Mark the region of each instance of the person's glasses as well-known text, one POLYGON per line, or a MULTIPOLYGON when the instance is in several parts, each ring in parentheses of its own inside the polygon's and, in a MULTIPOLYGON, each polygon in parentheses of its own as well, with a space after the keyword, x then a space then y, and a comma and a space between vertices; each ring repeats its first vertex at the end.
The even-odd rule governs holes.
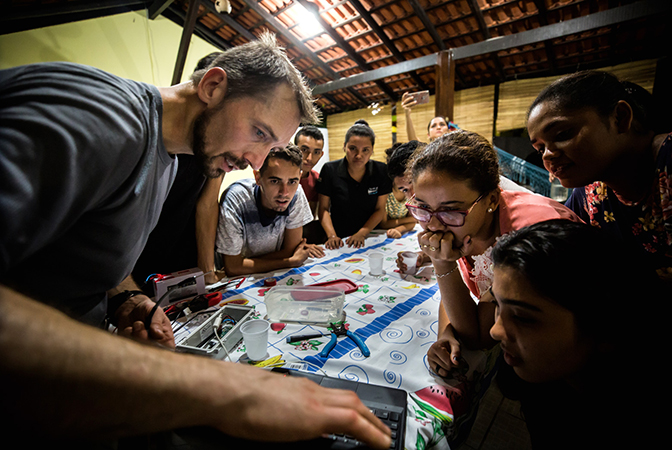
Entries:
POLYGON ((429 222, 433 216, 437 217, 440 223, 445 226, 460 227, 464 225, 466 217, 480 200, 486 195, 482 194, 470 207, 468 210, 463 210, 459 211, 453 210, 443 210, 435 211, 418 206, 415 202, 415 195, 406 203, 406 207, 413 217, 422 222, 429 222))

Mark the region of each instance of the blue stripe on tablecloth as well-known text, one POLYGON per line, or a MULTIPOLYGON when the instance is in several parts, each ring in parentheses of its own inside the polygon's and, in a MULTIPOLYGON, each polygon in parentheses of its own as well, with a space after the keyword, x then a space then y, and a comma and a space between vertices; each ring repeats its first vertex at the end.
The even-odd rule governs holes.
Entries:
MULTIPOLYGON (((333 263, 343 259, 345 253, 341 253, 329 260, 316 262, 314 264, 289 270, 283 275, 275 277, 278 281, 293 275, 303 273, 314 268, 315 266, 333 263)), ((222 300, 226 299, 246 291, 251 288, 257 287, 264 288, 264 279, 261 280, 242 289, 228 290, 222 293, 222 300)), ((388 238, 380 243, 355 250, 347 255, 350 256, 389 244, 395 240, 391 238, 388 238)), ((418 231, 413 230, 407 234, 410 235, 418 231)))
MULTIPOLYGON (((397 305, 365 326, 356 330, 357 335, 365 342, 370 337, 383 331, 394 321, 399 319, 416 307, 432 297, 438 289, 438 284, 420 290, 416 295, 397 305)), ((307 362, 320 368, 325 364, 328 358, 334 359, 340 358, 356 348, 356 343, 346 336, 340 338, 337 344, 332 350, 327 358, 321 358, 315 354, 302 359, 307 362)), ((320 261, 310 265, 292 269, 280 276, 275 277, 278 281, 293 275, 300 274, 313 269, 316 266, 325 265, 343 260, 345 254, 341 253, 332 259, 325 261, 320 261)), ((222 294, 222 299, 226 299, 255 287, 264 287, 264 279, 242 289, 226 291, 222 294)), ((392 243, 394 239, 388 238, 380 243, 355 250, 347 255, 349 257, 392 243)), ((418 232, 414 230, 409 235, 418 232)))
MULTIPOLYGON (((393 322, 401 318, 417 306, 423 303, 434 295, 438 288, 438 284, 433 285, 423 289, 414 296, 403 302, 398 304, 388 312, 376 318, 369 324, 356 330, 357 335, 365 342, 371 336, 379 333, 385 329, 393 322)), ((322 358, 317 355, 312 355, 305 358, 305 361, 321 368, 329 358, 336 359, 340 358, 356 348, 358 348, 355 342, 346 337, 341 337, 337 344, 331 352, 328 358, 322 358)))

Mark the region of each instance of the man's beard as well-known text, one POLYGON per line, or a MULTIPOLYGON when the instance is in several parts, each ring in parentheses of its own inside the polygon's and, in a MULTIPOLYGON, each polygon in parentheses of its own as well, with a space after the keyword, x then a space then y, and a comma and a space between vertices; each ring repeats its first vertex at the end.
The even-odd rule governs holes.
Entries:
POLYGON ((205 131, 213 115, 221 109, 223 105, 223 101, 221 105, 212 109, 207 109, 200 114, 196 119, 194 123, 192 142, 192 150, 195 156, 201 165, 204 175, 209 178, 217 178, 222 175, 225 171, 217 165, 214 161, 219 158, 225 158, 225 163, 232 162, 239 171, 247 168, 248 164, 246 160, 237 158, 230 153, 226 152, 213 156, 206 155, 205 150, 205 131))

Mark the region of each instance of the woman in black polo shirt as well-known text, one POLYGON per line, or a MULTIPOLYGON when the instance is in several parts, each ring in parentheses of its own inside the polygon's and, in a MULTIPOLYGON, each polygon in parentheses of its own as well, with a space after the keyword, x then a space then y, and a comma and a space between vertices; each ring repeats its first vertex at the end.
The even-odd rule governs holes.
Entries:
POLYGON ((341 248, 344 244, 342 238, 349 247, 359 248, 364 246, 365 238, 385 217, 385 204, 387 196, 392 190, 391 181, 387 175, 385 163, 370 160, 375 145, 375 134, 366 121, 358 120, 346 133, 344 146, 345 158, 325 163, 321 170, 317 185, 319 196, 319 218, 328 238, 324 246, 329 249, 341 248))

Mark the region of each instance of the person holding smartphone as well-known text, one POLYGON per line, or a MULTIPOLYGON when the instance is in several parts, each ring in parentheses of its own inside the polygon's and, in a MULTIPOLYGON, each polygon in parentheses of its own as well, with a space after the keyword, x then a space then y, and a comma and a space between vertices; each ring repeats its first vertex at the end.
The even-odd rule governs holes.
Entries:
MULTIPOLYGON (((402 106, 405 112, 406 124, 406 128, 409 141, 414 140, 420 140, 417 135, 413 126, 411 115, 411 111, 413 107, 420 104, 424 104, 429 102, 429 95, 428 91, 422 91, 413 93, 406 92, 402 95, 402 106)), ((427 127, 427 137, 429 143, 442 135, 459 128, 451 122, 449 117, 437 116, 431 119, 427 127)))

